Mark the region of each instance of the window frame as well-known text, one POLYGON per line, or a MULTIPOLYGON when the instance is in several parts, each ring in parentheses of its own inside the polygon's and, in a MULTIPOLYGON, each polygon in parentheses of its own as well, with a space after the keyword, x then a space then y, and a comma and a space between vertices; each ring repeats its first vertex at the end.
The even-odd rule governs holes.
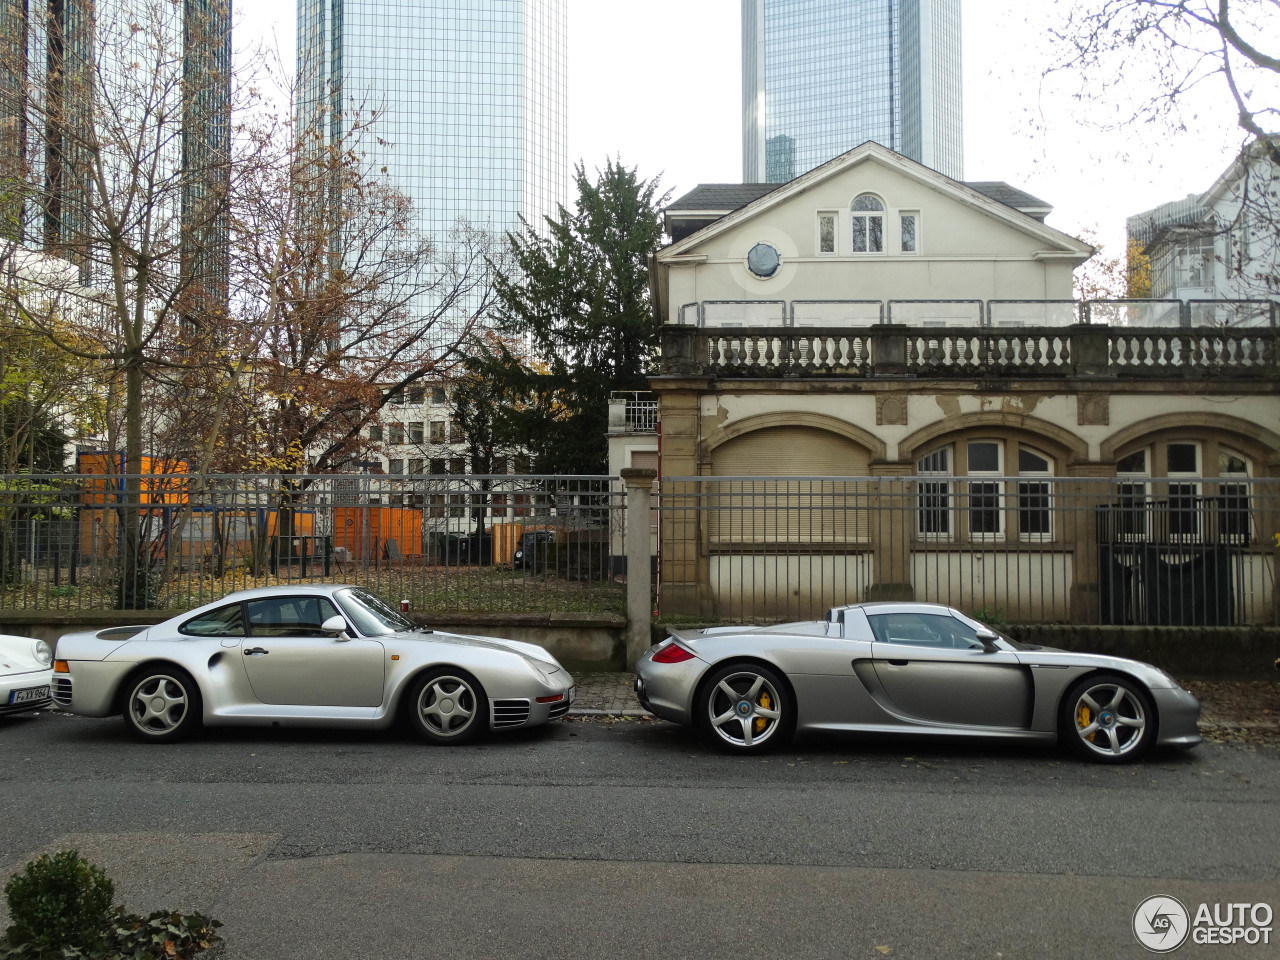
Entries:
POLYGON ((1005 443, 1000 438, 983 436, 964 439, 965 461, 962 474, 965 479, 965 510, 967 517, 965 527, 971 543, 993 543, 1005 540, 1007 526, 1005 518, 1005 484, 1001 478, 1005 476, 1005 443), (978 444, 991 444, 996 448, 997 462, 996 469, 975 471, 969 463, 971 448, 978 444), (994 497, 994 506, 982 506, 983 512, 993 512, 996 528, 992 530, 976 530, 974 525, 975 513, 975 486, 983 488, 981 497, 994 497))
POLYGON ((1051 480, 1055 472, 1055 459, 1038 448, 1017 441, 1018 465, 1014 511, 1019 542, 1028 543, 1048 543, 1054 541, 1056 533, 1053 484, 1051 480), (1043 532, 1031 532, 1024 529, 1023 515, 1033 510, 1043 511, 1047 529, 1043 532), (1047 468, 1043 471, 1023 471, 1021 459, 1023 451, 1044 461, 1047 468), (1032 494, 1044 498, 1043 505, 1033 508, 1024 508, 1023 499, 1028 496, 1027 488, 1032 485, 1043 487, 1043 493, 1032 494))
POLYGON ((898 253, 902 256, 914 257, 922 255, 921 247, 922 229, 922 217, 920 209, 901 209, 896 211, 898 223, 898 253), (909 251, 904 248, 903 243, 902 220, 907 217, 914 218, 914 234, 913 241, 915 249, 909 251))
POLYGON ((885 216, 889 209, 881 196, 871 192, 863 192, 854 197, 850 204, 850 221, 851 255, 858 257, 885 256, 885 216), (879 233, 879 248, 872 249, 872 235, 871 224, 872 220, 878 221, 879 233), (878 209, 857 210, 856 206, 863 198, 868 198, 879 205, 878 209), (866 249, 858 250, 858 235, 860 225, 866 249))
POLYGON ((818 210, 815 216, 815 255, 819 257, 834 257, 839 255, 840 218, 838 210, 818 210), (823 238, 822 221, 829 217, 832 221, 831 250, 823 250, 823 238))
POLYGON ((955 511, 951 479, 954 475, 955 444, 947 444, 932 449, 917 460, 917 517, 915 526, 917 539, 923 542, 950 542, 954 540, 956 524, 954 515, 955 511), (924 463, 941 455, 945 461, 941 467, 925 468, 924 463), (926 518, 935 517, 942 521, 934 529, 926 529, 926 518), (930 481, 931 477, 946 478, 930 481))

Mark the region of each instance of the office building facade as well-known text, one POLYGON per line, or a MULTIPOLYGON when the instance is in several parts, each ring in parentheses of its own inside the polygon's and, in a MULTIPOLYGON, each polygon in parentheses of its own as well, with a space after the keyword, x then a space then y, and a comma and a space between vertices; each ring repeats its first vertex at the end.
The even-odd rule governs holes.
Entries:
POLYGON ((521 214, 536 227, 565 200, 568 182, 566 95, 567 0, 300 0, 298 26, 299 119, 304 127, 323 129, 335 139, 355 116, 377 116, 361 147, 370 170, 386 169, 396 187, 413 201, 419 225, 425 234, 443 240, 460 219, 498 235, 518 228, 521 214))
POLYGON ((783 183, 871 139, 956 180, 963 176, 960 0, 742 0, 743 75, 743 182, 783 183))
POLYGON ((77 265, 84 283, 96 283, 94 262, 103 258, 95 246, 102 230, 89 208, 104 205, 92 181, 99 175, 113 192, 109 204, 123 208, 136 179, 146 181, 147 201, 157 209, 147 218, 148 242, 163 246, 177 240, 182 268, 199 297, 191 299, 193 312, 225 312, 228 293, 229 225, 223 211, 229 178, 231 45, 230 0, 185 0, 177 5, 135 0, 0 0, 0 173, 8 198, 2 229, 7 238, 77 265), (153 167, 137 178, 129 165, 153 167), (107 143, 94 158, 94 144, 107 143))

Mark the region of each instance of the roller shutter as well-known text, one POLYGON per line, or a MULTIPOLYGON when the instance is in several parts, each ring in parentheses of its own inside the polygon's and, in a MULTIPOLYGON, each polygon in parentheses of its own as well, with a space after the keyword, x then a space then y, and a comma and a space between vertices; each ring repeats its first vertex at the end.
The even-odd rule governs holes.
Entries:
POLYGON ((708 527, 713 544, 805 543, 834 545, 867 542, 870 485, 837 478, 868 476, 870 456, 864 447, 842 436, 813 427, 768 427, 730 440, 712 452, 712 475, 727 479, 707 482, 709 519, 708 527), (815 479, 777 480, 750 480, 751 477, 799 477, 815 479))

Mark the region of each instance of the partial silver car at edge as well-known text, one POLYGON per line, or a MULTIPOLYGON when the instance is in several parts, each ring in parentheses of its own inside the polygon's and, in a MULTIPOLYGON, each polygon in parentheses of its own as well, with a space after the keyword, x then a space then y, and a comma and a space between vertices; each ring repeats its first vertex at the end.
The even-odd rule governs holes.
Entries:
POLYGON ((920 603, 866 603, 833 608, 826 619, 760 627, 723 627, 675 632, 640 658, 635 690, 644 707, 662 718, 699 728, 711 741, 732 752, 756 752, 788 742, 796 730, 979 736, 1059 740, 1082 757, 1109 764, 1137 759, 1155 745, 1191 747, 1199 743, 1199 702, 1162 670, 1140 661, 1018 644, 948 606, 920 603))
POLYGON ((402 716, 425 741, 462 744, 485 731, 534 726, 567 713, 575 695, 574 680, 545 648, 527 643, 422 629, 362 588, 329 585, 264 588, 239 592, 155 626, 116 628, 64 636, 57 643, 52 699, 64 710, 92 717, 121 715, 137 737, 151 742, 182 739, 203 724, 384 728, 402 716))

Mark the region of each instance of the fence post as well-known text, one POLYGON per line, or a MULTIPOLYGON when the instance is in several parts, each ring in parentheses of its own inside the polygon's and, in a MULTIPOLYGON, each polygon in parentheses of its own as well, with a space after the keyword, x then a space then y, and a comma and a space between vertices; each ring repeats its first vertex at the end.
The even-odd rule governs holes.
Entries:
POLYGON ((651 575, 650 527, 652 484, 657 475, 655 469, 627 468, 620 471, 625 486, 626 504, 624 547, 627 564, 626 638, 626 660, 628 669, 634 669, 639 658, 651 645, 652 596, 651 575))

